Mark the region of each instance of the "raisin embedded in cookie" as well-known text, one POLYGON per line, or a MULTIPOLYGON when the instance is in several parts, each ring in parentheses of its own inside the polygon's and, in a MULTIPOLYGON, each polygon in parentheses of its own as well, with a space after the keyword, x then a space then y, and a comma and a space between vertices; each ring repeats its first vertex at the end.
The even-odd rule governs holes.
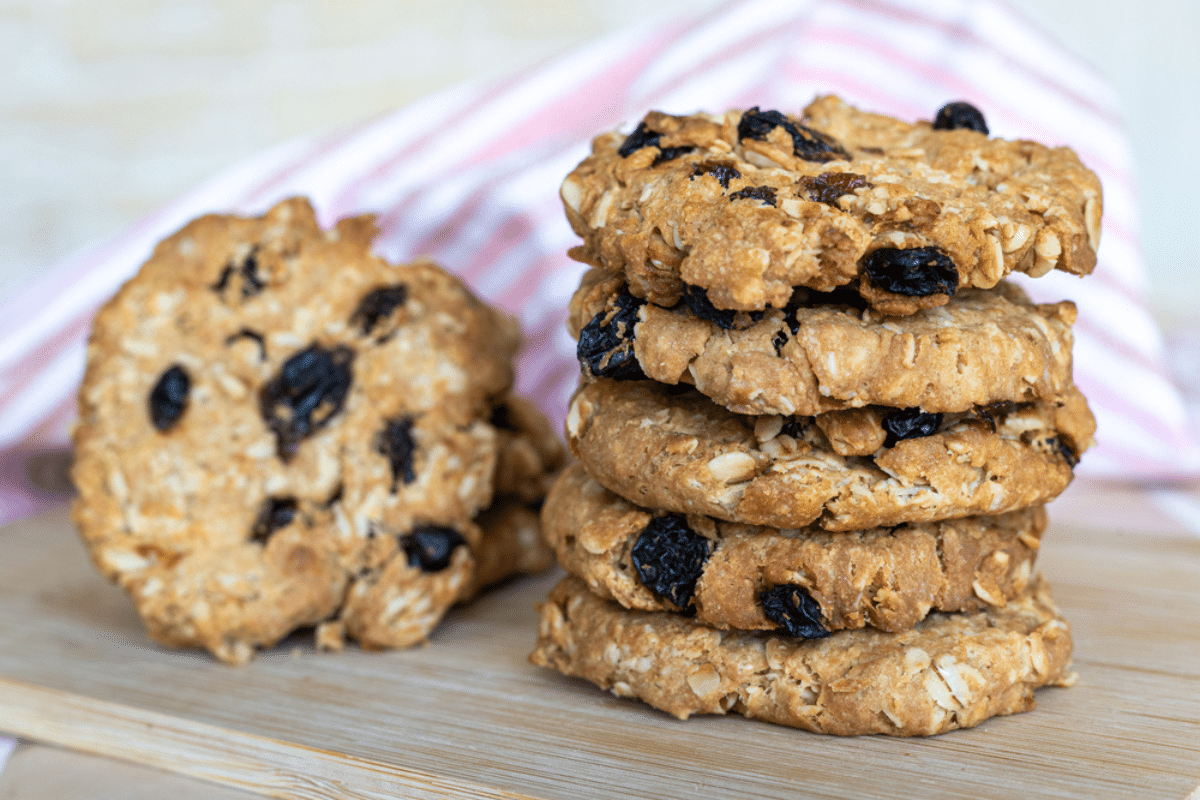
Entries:
POLYGON ((1073 684, 1071 628, 1059 613, 1041 576, 1004 607, 989 606, 974 613, 932 614, 907 632, 892 634, 867 629, 842 632, 808 641, 766 632, 720 631, 670 612, 631 611, 592 595, 581 581, 570 576, 557 585, 541 608, 538 641, 529 661, 590 682, 620 697, 633 697, 681 719, 697 714, 735 714, 821 733, 841 735, 880 734, 903 736, 930 735, 977 725, 990 717, 1033 710, 1035 688, 1073 684))
POLYGON ((670 309, 643 302, 613 331, 614 310, 630 295, 623 276, 594 269, 586 274, 570 305, 569 328, 583 346, 589 335, 622 354, 632 373, 614 376, 581 356, 580 365, 587 377, 649 378, 664 384, 691 384, 719 404, 741 414, 815 415, 826 411, 876 405, 940 412, 960 412, 997 402, 1058 401, 1071 390, 1073 302, 1034 305, 1016 285, 1002 281, 994 290, 961 290, 948 305, 902 317, 886 317, 854 303, 856 295, 798 290, 786 308, 768 310, 762 316, 727 325, 697 313, 684 302, 670 309))
POLYGON ((1002 606, 1027 586, 1047 518, 1039 505, 999 515, 969 517, 935 523, 890 524, 863 530, 833 533, 816 528, 781 529, 719 521, 708 517, 650 511, 599 487, 577 464, 565 471, 547 498, 543 511, 543 531, 563 568, 585 582, 593 593, 631 609, 681 612, 706 625, 722 629, 775 630, 799 638, 820 638, 838 630, 871 627, 891 632, 906 631, 932 611, 975 611, 988 605, 1002 606))
POLYGON ((583 384, 572 399, 566 423, 569 446, 593 478, 608 489, 644 507, 780 528, 818 527, 841 531, 982 514, 995 514, 1049 502, 1069 486, 1078 457, 1091 445, 1095 422, 1081 394, 1074 389, 1059 403, 993 404, 954 414, 927 413, 918 408, 894 409, 878 406, 825 413, 815 416, 743 416, 724 409, 696 392, 644 381, 626 383, 599 379, 583 384))
POLYGON ((561 195, 570 224, 585 242, 571 253, 588 264, 626 273, 634 296, 668 308, 690 291, 700 291, 717 310, 754 311, 785 307, 797 285, 825 291, 848 285, 880 313, 903 315, 946 303, 959 289, 991 287, 1012 271, 1038 276, 1054 268, 1084 276, 1095 267, 1103 199, 1098 178, 1067 148, 989 138, 981 112, 963 103, 948 104, 933 122, 910 123, 855 109, 828 95, 817 99, 797 118, 768 108, 678 117, 651 111, 630 136, 614 132, 596 137, 591 154, 563 181, 561 195))
POLYGON ((471 520, 493 502, 499 453, 515 435, 501 432, 488 419, 510 388, 518 333, 515 321, 480 302, 461 282, 430 262, 394 266, 370 254, 374 225, 369 217, 348 219, 322 231, 307 201, 296 199, 280 203, 261 218, 206 215, 157 245, 151 258, 96 315, 82 388, 73 478, 80 492, 73 515, 99 569, 129 591, 155 637, 170 644, 207 647, 224 661, 239 663, 295 628, 335 615, 376 532, 409 531, 419 524, 458 529, 470 549, 482 535, 471 520))

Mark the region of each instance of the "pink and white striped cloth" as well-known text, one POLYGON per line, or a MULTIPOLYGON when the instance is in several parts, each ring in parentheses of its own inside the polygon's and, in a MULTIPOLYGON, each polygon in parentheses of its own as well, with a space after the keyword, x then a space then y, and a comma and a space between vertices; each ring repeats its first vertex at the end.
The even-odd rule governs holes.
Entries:
POLYGON ((1114 92, 1096 71, 1070 54, 999 0, 735 0, 707 14, 617 34, 504 81, 454 88, 334 136, 287 143, 231 169, 171 203, 91 252, 72 258, 0 305, 0 522, 29 512, 50 500, 26 479, 23 465, 32 453, 65 445, 91 314, 146 259, 154 243, 205 211, 259 214, 282 197, 309 195, 325 225, 347 215, 376 211, 382 224, 379 253, 396 261, 427 254, 459 274, 484 297, 519 316, 529 343, 520 362, 518 388, 560 422, 577 376, 574 347, 564 328, 565 307, 583 269, 564 255, 578 241, 565 222, 557 192, 560 181, 587 152, 592 135, 616 127, 630 128, 650 108, 679 113, 756 105, 796 112, 816 94, 833 92, 862 107, 909 119, 928 118, 948 100, 969 100, 984 111, 993 135, 1071 145, 1100 176, 1105 190, 1104 240, 1096 273, 1081 281, 1059 273, 1024 283, 1038 300, 1074 299, 1081 310, 1076 328, 1076 378, 1099 420, 1098 448, 1088 453, 1079 470, 1094 476, 1157 480, 1200 476, 1200 449, 1179 394, 1164 370, 1161 336, 1146 308, 1131 155, 1114 92))

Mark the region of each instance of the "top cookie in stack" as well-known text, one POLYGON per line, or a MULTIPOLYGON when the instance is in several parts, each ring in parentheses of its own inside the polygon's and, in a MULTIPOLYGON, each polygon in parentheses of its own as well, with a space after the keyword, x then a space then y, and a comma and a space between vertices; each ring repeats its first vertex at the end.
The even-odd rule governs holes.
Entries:
POLYGON ((1083 276, 1095 266, 1102 200, 1098 181, 1069 149, 989 138, 982 114, 966 103, 951 103, 930 122, 906 123, 822 97, 797 118, 758 108, 718 116, 649 114, 631 134, 605 133, 561 187, 568 218, 585 243, 571 253, 591 266, 570 306, 583 376, 565 425, 578 461, 552 490, 543 513, 544 531, 571 577, 551 593, 533 660, 677 714, 735 712, 828 733, 931 734, 1033 707, 1033 688, 1069 681, 1070 632, 1032 566, 1046 522, 1042 506, 1065 489, 1095 424, 1071 377, 1073 303, 1035 304, 1003 277, 1016 270, 1036 277, 1056 268, 1083 276))
POLYGON ((932 123, 910 123, 857 110, 829 95, 810 104, 800 120, 757 108, 718 116, 649 114, 628 137, 613 132, 596 138, 592 154, 563 182, 562 195, 571 225, 586 242, 571 255, 591 265, 625 273, 633 294, 663 308, 680 302, 723 311, 732 324, 741 313, 788 306, 797 286, 823 292, 850 285, 871 309, 894 316, 945 305, 960 287, 990 288, 1014 270, 1038 277, 1055 268, 1079 275, 1089 274, 1096 263, 1102 203, 1099 181, 1069 149, 988 138, 982 114, 965 103, 947 105, 932 123))

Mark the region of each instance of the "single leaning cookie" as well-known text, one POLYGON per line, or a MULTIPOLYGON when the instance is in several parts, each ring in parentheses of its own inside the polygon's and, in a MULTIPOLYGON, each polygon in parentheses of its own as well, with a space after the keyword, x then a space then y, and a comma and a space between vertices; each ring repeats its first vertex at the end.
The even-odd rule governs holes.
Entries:
POLYGON ((1095 422, 1081 394, 1074 390, 1061 403, 995 404, 956 414, 934 414, 915 409, 868 408, 829 412, 813 417, 745 416, 732 413, 690 389, 640 381, 597 380, 582 385, 572 400, 566 422, 569 447, 601 485, 643 507, 710 516, 729 521, 785 528, 812 526, 838 531, 983 514, 994 514, 1049 502, 1069 486, 1078 457, 1091 445, 1095 422))
POLYGON ((1041 577, 1007 606, 966 614, 932 614, 908 632, 893 634, 872 630, 844 631, 819 640, 799 641, 762 632, 718 631, 673 613, 632 611, 593 596, 577 578, 563 579, 542 606, 538 642, 529 661, 590 682, 618 696, 635 697, 680 719, 703 713, 733 713, 816 732, 841 735, 884 734, 903 736, 928 735, 975 726, 990 717, 1034 709, 1034 690, 1043 686, 1070 685, 1076 676, 1068 669, 1072 647, 1069 625, 1059 614, 1041 577))
POLYGON ((825 411, 875 405, 903 408, 918 407, 930 413, 960 412, 997 402, 1059 401, 1073 389, 1071 351, 1076 310, 1072 302, 1034 305, 1015 284, 1001 283, 995 290, 962 290, 948 305, 903 317, 888 317, 845 303, 843 293, 828 297, 798 290, 791 305, 752 316, 697 311, 684 304, 669 310, 636 299, 618 275, 595 270, 586 274, 570 305, 569 329, 578 340, 578 356, 585 375, 622 380, 648 378, 667 384, 689 383, 721 405, 741 414, 815 415, 825 411))
POLYGON ((988 138, 982 115, 940 114, 938 121, 912 124, 852 108, 833 96, 816 99, 798 119, 760 108, 713 115, 671 116, 653 111, 627 136, 614 132, 595 138, 592 153, 563 182, 561 194, 569 221, 585 242, 571 254, 588 264, 626 273, 635 296, 667 308, 693 292, 718 309, 751 311, 785 307, 797 285, 825 291, 853 283, 864 300, 883 313, 903 315, 945 303, 960 287, 990 288, 1013 270, 1036 276, 1055 268, 1082 276, 1093 271, 1099 242, 1102 199, 1100 183, 1070 149, 988 138))
MULTIPOLYGON (((72 476, 79 492, 73 516, 98 568, 129 591, 154 637, 169 644, 205 646, 223 660, 239 664, 293 629, 333 617, 379 537, 408 537, 428 526, 455 530, 469 550, 479 545, 483 531, 471 521, 494 501, 498 452, 512 444, 489 420, 505 405, 519 336, 515 321, 481 303, 459 281, 431 263, 394 266, 370 254, 374 226, 369 216, 345 220, 322 232, 306 200, 281 202, 261 218, 203 216, 158 245, 148 263, 97 314, 89 344, 72 476)), ((539 435, 521 435, 528 450, 539 435)))
POLYGON ((543 532, 565 570, 583 580, 593 593, 630 609, 684 612, 703 624, 723 629, 770 630, 800 638, 821 638, 834 631, 869 626, 891 632, 906 631, 932 611, 976 611, 989 605, 1002 606, 1027 587, 1047 518, 1040 505, 997 516, 970 517, 938 523, 904 524, 836 534, 816 529, 783 530, 652 511, 631 504, 597 484, 576 464, 564 471, 543 507, 543 532))

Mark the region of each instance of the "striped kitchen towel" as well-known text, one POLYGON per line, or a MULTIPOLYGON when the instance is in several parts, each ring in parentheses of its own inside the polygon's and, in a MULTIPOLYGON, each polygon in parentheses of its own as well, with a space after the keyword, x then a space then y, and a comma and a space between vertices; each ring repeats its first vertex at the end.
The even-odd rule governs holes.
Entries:
POLYGON ((379 253, 396 261, 427 254, 459 274, 484 297, 519 316, 529 341, 519 366, 518 388, 560 422, 579 369, 564 324, 567 303, 583 269, 564 255, 578 241, 564 218, 557 192, 562 177, 588 153, 591 136, 610 128, 630 130, 648 109, 685 113, 756 105, 796 112, 818 94, 835 92, 858 106, 908 119, 927 118, 949 100, 968 100, 983 110, 994 135, 1070 145, 1099 176, 1105 189, 1104 239, 1095 273, 1082 281, 1059 272, 1024 284, 1039 301, 1076 300, 1076 378, 1099 420, 1098 447, 1081 464, 1080 473, 1149 481, 1200 476, 1200 451, 1179 393, 1166 374, 1160 333, 1146 308, 1131 154, 1114 91, 1094 69, 1072 56, 1000 0, 734 0, 706 14, 626 31, 499 82, 457 87, 339 134, 290 142, 235 167, 152 214, 97 249, 67 261, 0 305, 0 520, 14 518, 62 495, 30 475, 54 461, 46 452, 65 448, 91 315, 149 255, 154 243, 197 215, 212 211, 258 214, 284 196, 310 196, 324 224, 369 210, 380 215, 379 253))

